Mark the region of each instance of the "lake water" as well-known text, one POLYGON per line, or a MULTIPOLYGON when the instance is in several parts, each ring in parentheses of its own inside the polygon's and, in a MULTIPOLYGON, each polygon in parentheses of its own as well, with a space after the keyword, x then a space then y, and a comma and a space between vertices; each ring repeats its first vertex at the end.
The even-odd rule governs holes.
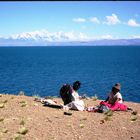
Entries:
POLYGON ((88 96, 92 96, 95 94, 101 99, 105 99, 108 93, 116 82, 120 82, 122 86, 121 92, 124 98, 124 100, 129 101, 140 102, 140 46, 109 46, 87 47, 82 47, 79 46, 75 47, 0 47, 0 93, 5 93, 18 94, 19 91, 25 91, 26 95, 35 95, 37 94, 43 97, 52 95, 54 96, 58 96, 60 87, 65 83, 69 83, 72 84, 75 80, 80 80, 82 84, 79 93, 82 94, 87 94, 88 96))

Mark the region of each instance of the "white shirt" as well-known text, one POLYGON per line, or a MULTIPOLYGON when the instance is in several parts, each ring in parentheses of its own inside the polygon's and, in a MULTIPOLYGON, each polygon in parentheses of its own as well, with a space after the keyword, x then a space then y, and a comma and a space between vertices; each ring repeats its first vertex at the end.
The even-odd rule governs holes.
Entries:
POLYGON ((73 90, 72 95, 72 101, 79 101, 80 100, 79 97, 80 97, 78 93, 77 92, 73 90))
POLYGON ((112 91, 109 95, 109 103, 110 103, 114 104, 118 98, 119 99, 121 99, 117 102, 121 103, 124 102, 122 100, 122 96, 120 92, 118 92, 114 95, 112 91))
POLYGON ((72 102, 67 105, 69 107, 73 109, 80 110, 78 111, 83 111, 85 109, 85 105, 83 101, 82 99, 81 101, 79 94, 75 91, 73 89, 72 94, 72 102))

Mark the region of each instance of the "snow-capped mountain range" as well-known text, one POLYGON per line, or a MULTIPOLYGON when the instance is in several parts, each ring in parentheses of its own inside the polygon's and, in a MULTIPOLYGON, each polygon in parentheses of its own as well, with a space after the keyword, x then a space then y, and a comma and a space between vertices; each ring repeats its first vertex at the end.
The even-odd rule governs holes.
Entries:
POLYGON ((40 30, 42 31, 26 32, 25 32, 8 36, 6 37, 0 36, 0 46, 67 46, 67 45, 71 46, 75 46, 79 45, 86 46, 86 45, 90 46, 94 46, 105 45, 103 46, 110 45, 140 45, 140 38, 122 39, 113 38, 111 35, 104 35, 99 37, 93 38, 94 37, 89 37, 86 35, 82 33, 77 33, 73 31, 69 32, 62 32, 64 31, 54 32, 52 33, 46 30, 40 30))

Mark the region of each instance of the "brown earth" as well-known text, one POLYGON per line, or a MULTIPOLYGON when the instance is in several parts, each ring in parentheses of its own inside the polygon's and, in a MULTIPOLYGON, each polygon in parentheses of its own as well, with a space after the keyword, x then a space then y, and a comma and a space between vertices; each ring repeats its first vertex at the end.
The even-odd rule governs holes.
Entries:
MULTIPOLYGON (((82 111, 84 112, 78 111, 72 111, 72 116, 64 115, 63 109, 56 109, 48 107, 44 107, 40 102, 35 102, 33 97, 22 96, 8 95, 1 94, 0 97, 0 140, 58 140, 130 140, 128 139, 140 140, 140 104, 136 103, 128 102, 124 102, 129 106, 136 110, 135 115, 132 114, 132 112, 125 112, 117 111, 112 113, 114 114, 110 117, 106 117, 106 115, 102 113, 97 113, 82 111), (20 134, 24 132, 26 134, 20 134)), ((99 100, 93 101, 93 99, 88 100, 84 99, 86 105, 91 106, 98 105, 99 100)), ((62 103, 61 99, 57 98, 53 99, 61 103, 62 103)))

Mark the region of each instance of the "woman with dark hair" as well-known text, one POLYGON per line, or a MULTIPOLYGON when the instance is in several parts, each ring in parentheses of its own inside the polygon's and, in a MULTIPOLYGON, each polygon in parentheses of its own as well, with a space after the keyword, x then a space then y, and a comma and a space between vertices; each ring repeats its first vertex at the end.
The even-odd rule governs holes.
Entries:
POLYGON ((77 81, 73 83, 72 91, 71 96, 71 102, 64 106, 64 108, 67 108, 76 110, 83 111, 85 109, 85 105, 83 101, 81 96, 79 96, 78 92, 77 92, 81 85, 81 82, 79 81, 77 81))

